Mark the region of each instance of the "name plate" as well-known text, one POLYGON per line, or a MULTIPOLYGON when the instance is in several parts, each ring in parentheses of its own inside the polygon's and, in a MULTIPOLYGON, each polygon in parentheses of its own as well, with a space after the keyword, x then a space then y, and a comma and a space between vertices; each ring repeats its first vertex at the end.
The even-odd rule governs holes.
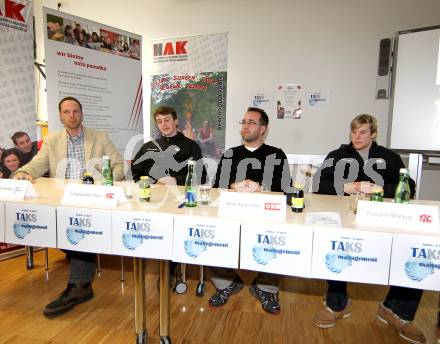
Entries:
POLYGON ((9 243, 32 246, 52 247, 56 247, 56 209, 54 206, 38 205, 34 205, 19 203, 6 203, 5 234, 5 242, 9 243))
POLYGON ((78 208, 64 207, 61 206, 57 208, 57 247, 60 248, 79 251, 111 254, 111 211, 99 209, 78 208))
POLYGON ((313 239, 313 227, 302 225, 266 224, 259 222, 242 222, 241 227, 240 268, 245 269, 287 275, 305 277, 311 277, 311 272, 312 247, 313 239))
POLYGON ((276 195, 268 193, 250 193, 228 192, 220 192, 219 209, 219 216, 238 219, 263 220, 269 220, 284 221, 286 216, 286 195, 276 195))
POLYGON ((90 185, 78 184, 67 184, 64 193, 63 198, 61 203, 64 205, 72 205, 89 206, 111 208, 115 208, 119 202, 126 202, 126 200, 123 189, 119 186, 90 185))
POLYGON ((0 242, 4 242, 5 236, 5 206, 3 202, 0 202, 0 242))
POLYGON ((240 231, 240 223, 237 221, 203 217, 187 216, 174 216, 173 261, 191 264, 212 266, 234 268, 238 268, 240 231))
POLYGON ((27 198, 37 198, 37 194, 31 183, 31 182, 23 180, 5 179, 0 179, 0 199, 8 201, 21 201, 27 198))
POLYGON ((312 274, 313 278, 367 283, 374 284, 388 284, 388 283, 392 238, 392 234, 376 232, 362 231, 350 229, 345 230, 326 227, 315 227, 313 243, 312 274))
POLYGON ((440 291, 440 237, 434 236, 428 236, 401 234, 395 234, 393 237, 393 243, 389 284, 394 285, 412 288, 440 291))
POLYGON ((417 230, 431 232, 439 232, 439 220, 438 207, 434 206, 415 204, 403 204, 387 202, 377 202, 359 201, 357 210, 356 221, 357 225, 386 228, 393 228, 407 230, 417 230))
POLYGON ((112 253, 126 256, 130 256, 159 259, 172 260, 173 235, 173 217, 169 215, 149 212, 112 211, 112 253))

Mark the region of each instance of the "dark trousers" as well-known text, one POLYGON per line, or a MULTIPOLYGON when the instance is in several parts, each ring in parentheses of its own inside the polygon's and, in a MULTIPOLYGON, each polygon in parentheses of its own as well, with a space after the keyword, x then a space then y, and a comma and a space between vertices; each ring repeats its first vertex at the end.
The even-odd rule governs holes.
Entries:
POLYGON ((66 254, 70 256, 70 273, 68 281, 69 284, 84 284, 91 283, 95 277, 96 269, 96 262, 95 264, 96 257, 96 253, 79 252, 75 251, 63 250, 66 254))
MULTIPOLYGON (((383 303, 385 307, 390 309, 403 320, 411 321, 414 319, 423 291, 423 290, 402 287, 394 286, 390 286, 389 291, 383 303)), ((327 281, 328 286, 326 302, 328 307, 332 310, 337 312, 343 310, 346 306, 348 301, 347 290, 347 282, 339 281, 327 281)))

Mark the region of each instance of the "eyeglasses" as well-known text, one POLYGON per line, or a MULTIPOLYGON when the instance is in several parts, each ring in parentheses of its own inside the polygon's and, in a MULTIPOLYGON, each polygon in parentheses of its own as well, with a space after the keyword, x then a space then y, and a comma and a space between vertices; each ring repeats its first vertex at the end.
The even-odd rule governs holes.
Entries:
POLYGON ((245 121, 243 120, 238 123, 241 125, 263 125, 260 123, 258 123, 254 121, 245 121))

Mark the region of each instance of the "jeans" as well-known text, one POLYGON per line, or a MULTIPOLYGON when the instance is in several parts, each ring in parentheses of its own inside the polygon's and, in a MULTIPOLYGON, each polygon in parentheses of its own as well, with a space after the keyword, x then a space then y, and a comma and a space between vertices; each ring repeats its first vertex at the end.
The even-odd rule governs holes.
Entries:
MULTIPOLYGON (((414 319, 423 291, 423 290, 402 287, 394 286, 390 286, 389 291, 383 303, 385 307, 389 308, 398 316, 402 319, 407 321, 411 321, 414 319)), ((332 310, 336 312, 342 311, 346 306, 348 301, 347 290, 347 282, 339 281, 327 281, 328 286, 326 302, 328 307, 332 310)))
POLYGON ((71 266, 70 267, 70 273, 68 281, 69 284, 77 284, 75 285, 91 283, 93 281, 96 271, 96 262, 95 264, 96 257, 96 253, 91 253, 71 251, 65 251, 70 257, 71 266))

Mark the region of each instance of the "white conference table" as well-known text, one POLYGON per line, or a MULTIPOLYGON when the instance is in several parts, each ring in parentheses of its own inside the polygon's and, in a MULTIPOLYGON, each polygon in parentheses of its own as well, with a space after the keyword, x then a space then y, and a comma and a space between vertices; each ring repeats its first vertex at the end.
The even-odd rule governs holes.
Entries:
MULTIPOLYGON (((356 224, 355 217, 349 210, 348 197, 307 194, 305 198, 306 210, 302 213, 294 213, 287 209, 285 221, 279 225, 284 227, 288 226, 302 230, 306 235, 309 230, 313 234, 314 226, 303 226, 307 212, 336 212, 341 215, 342 229, 349 229, 340 232, 346 234, 351 230, 371 233, 381 235, 390 236, 403 233, 398 229, 389 229, 377 227, 361 227, 356 224)), ((145 212, 154 212, 177 219, 181 216, 188 218, 204 218, 214 220, 218 219, 218 208, 211 205, 203 205, 193 208, 178 207, 183 197, 183 187, 175 187, 171 193, 167 186, 152 186, 151 201, 147 203, 141 203, 134 200, 120 204, 110 211, 145 212)), ((144 266, 142 257, 134 257, 134 282, 136 343, 146 343, 145 286, 144 266)), ((170 260, 160 260, 160 343, 171 343, 170 328, 170 260)), ((65 181, 48 178, 38 178, 33 184, 39 198, 25 200, 21 203, 32 205, 46 205, 56 207, 60 206, 64 190, 65 181)), ((305 274, 291 273, 281 273, 286 275, 330 279, 327 275, 313 274, 308 270, 305 274)), ((440 235, 436 233, 425 233, 404 231, 403 234, 418 235, 427 235, 440 241, 440 235)), ((413 201, 417 203, 440 207, 440 202, 428 201, 413 201)), ((210 196, 214 201, 219 195, 218 189, 212 189, 210 196)), ((261 269, 254 268, 258 271, 266 271, 268 265, 265 261, 261 269)), ((388 276, 386 282, 380 280, 372 283, 387 284, 388 276)), ((261 225, 262 221, 257 221, 254 226, 261 225)), ((253 223, 242 219, 238 222, 253 223)), ((48 246, 54 248, 53 244, 48 246)), ((279 271, 272 271, 279 274, 279 271)))

